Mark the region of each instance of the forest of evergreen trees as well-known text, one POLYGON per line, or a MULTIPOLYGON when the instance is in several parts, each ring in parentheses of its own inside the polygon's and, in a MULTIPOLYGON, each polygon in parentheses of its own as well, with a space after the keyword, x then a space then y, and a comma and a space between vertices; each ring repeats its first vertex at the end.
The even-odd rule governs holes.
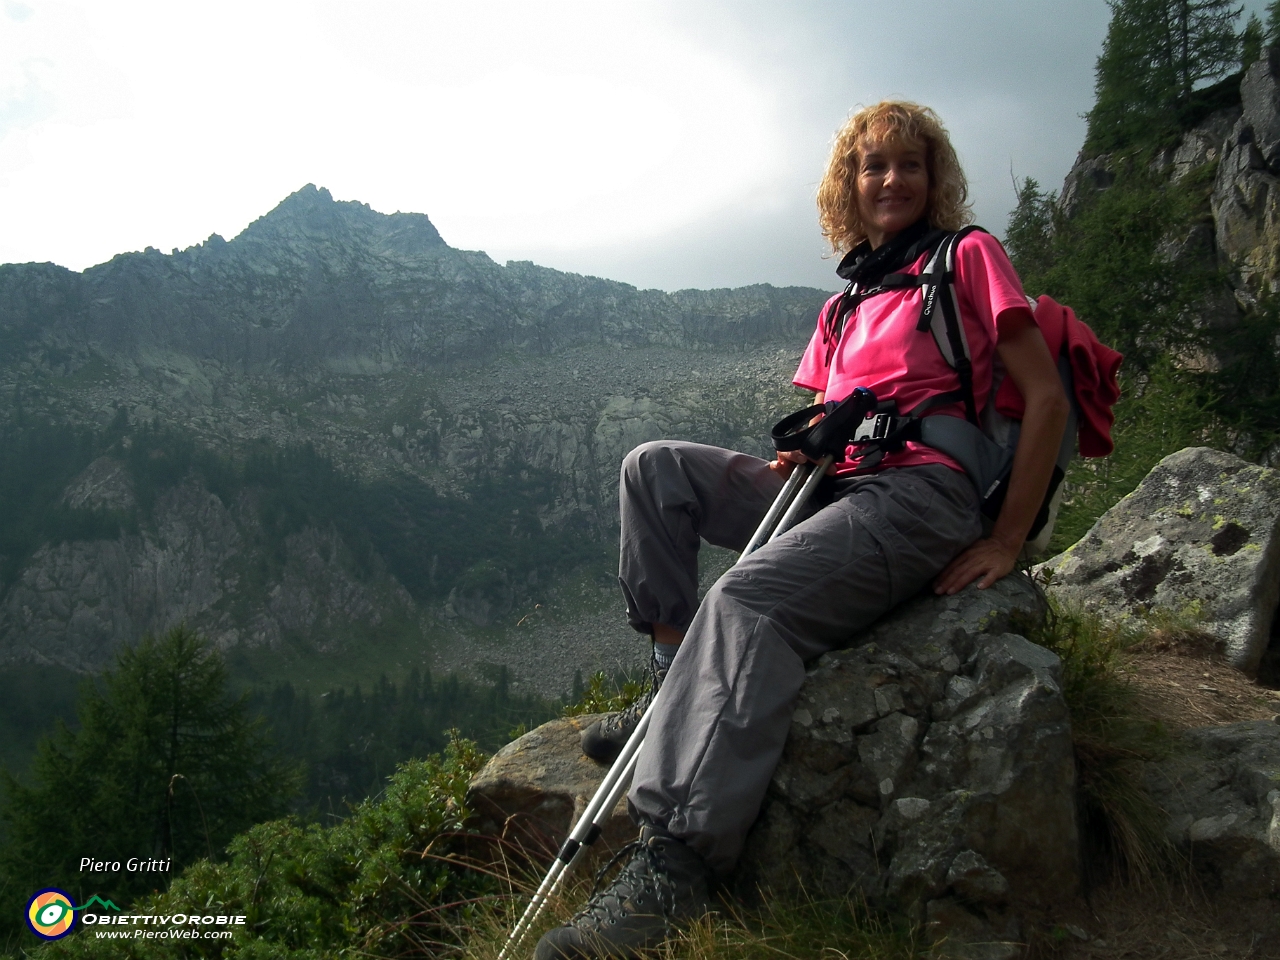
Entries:
MULTIPOLYGON (((350 817, 360 802, 383 792, 391 775, 405 762, 443 752, 459 735, 492 752, 524 728, 535 726, 560 713, 561 703, 510 695, 505 673, 490 687, 413 670, 401 684, 382 678, 368 691, 335 687, 316 697, 285 682, 263 691, 237 695, 223 657, 198 635, 180 626, 161 638, 148 637, 119 653, 112 668, 81 685, 72 721, 58 723, 40 739, 25 777, 0 772, 0 902, 52 884, 84 901, 93 895, 124 902, 165 885, 172 875, 204 858, 218 858, 231 839, 254 824, 289 812, 300 821, 331 826, 350 817), (99 876, 79 871, 77 861, 87 852, 109 863, 143 855, 171 862, 169 875, 115 873, 99 876)), ((20 910, 0 911, 0 939, 20 935, 20 910)))
MULTIPOLYGON (((530 475, 494 478, 474 499, 440 497, 425 485, 403 480, 366 485, 350 479, 309 447, 281 450, 258 446, 233 459, 201 447, 174 429, 129 425, 122 413, 107 429, 96 431, 19 415, 0 437, 0 591, 12 584, 25 562, 41 545, 69 540, 111 539, 149 527, 157 495, 194 474, 230 508, 244 491, 252 491, 261 523, 246 553, 258 560, 252 576, 265 585, 285 562, 285 538, 308 525, 336 529, 351 552, 357 577, 384 565, 423 605, 440 601, 453 586, 495 569, 521 581, 531 569, 551 573, 604 555, 591 538, 540 528, 534 506, 547 500, 545 482, 530 475), (131 511, 73 508, 61 500, 64 489, 92 460, 105 453, 124 463, 138 504, 131 511), (511 509, 495 512, 487 506, 497 496, 521 509, 526 524, 513 532, 511 509)), ((488 685, 413 673, 381 681, 368 690, 337 688, 315 696, 288 686, 254 694, 253 707, 269 718, 281 746, 311 769, 301 803, 317 809, 341 809, 344 802, 361 799, 406 758, 440 750, 451 727, 493 750, 518 723, 546 719, 551 708, 538 698, 509 696, 504 680, 488 685)), ((60 719, 73 724, 81 676, 58 666, 26 664, 0 667, 0 762, 13 773, 23 774, 38 739, 60 719)))

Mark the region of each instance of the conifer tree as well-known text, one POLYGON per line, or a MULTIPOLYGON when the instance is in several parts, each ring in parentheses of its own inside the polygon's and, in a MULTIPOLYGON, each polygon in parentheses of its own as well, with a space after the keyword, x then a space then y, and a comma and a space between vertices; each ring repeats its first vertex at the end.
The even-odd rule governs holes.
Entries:
POLYGON ((1272 0, 1266 7, 1267 18, 1265 28, 1265 41, 1267 45, 1275 45, 1280 43, 1280 0, 1272 0))
POLYGON ((32 768, 32 784, 22 784, 6 773, 0 811, 8 841, 0 855, 0 888, 19 896, 53 884, 82 899, 96 893, 123 897, 163 886, 183 866, 203 857, 216 856, 235 834, 260 821, 282 814, 296 786, 296 771, 276 756, 266 739, 261 722, 248 716, 243 699, 230 698, 223 658, 203 639, 181 625, 159 639, 149 637, 118 654, 115 666, 84 688, 78 710, 79 730, 63 727, 40 743, 32 768), (129 860, 164 862, 168 869, 129 872, 129 860), (122 865, 109 871, 80 870, 81 858, 122 865))
POLYGON ((1203 82, 1221 77, 1238 64, 1241 43, 1233 27, 1243 8, 1231 5, 1230 0, 1107 0, 1113 14, 1095 72, 1097 101, 1089 116, 1089 145, 1100 152, 1158 136, 1176 124, 1177 109, 1203 82))
POLYGON ((1240 65, 1242 70, 1246 70, 1261 57, 1265 36, 1262 22, 1255 13, 1250 13, 1248 21, 1240 39, 1241 49, 1241 56, 1240 65))
POLYGON ((1039 288, 1045 275, 1053 264, 1053 249, 1055 194, 1042 192, 1035 178, 1027 177, 1018 188, 1017 205, 1011 214, 1005 236, 1005 245, 1026 289, 1033 291, 1039 288))

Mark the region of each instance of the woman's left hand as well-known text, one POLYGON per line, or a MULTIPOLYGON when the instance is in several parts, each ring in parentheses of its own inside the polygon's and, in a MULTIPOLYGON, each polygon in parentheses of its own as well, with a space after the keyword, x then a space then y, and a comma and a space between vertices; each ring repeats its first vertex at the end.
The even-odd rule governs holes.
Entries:
POLYGON ((934 591, 939 594, 955 594, 981 576, 978 589, 986 589, 1013 570, 1021 547, 1011 548, 994 539, 985 538, 977 541, 949 563, 934 581, 934 591))

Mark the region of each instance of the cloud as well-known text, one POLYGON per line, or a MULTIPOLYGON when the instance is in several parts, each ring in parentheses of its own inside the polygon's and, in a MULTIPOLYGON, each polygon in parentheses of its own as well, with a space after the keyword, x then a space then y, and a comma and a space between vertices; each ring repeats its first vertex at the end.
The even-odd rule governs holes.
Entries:
POLYGON ((101 8, 41 6, 31 22, 58 18, 57 28, 25 36, 24 62, 48 61, 52 92, 22 135, 0 141, 0 213, 31 228, 0 243, 0 257, 18 259, 46 256, 79 268, 127 247, 186 245, 214 230, 230 235, 307 180, 380 208, 428 211, 451 243, 464 246, 579 248, 621 237, 653 237, 684 225, 744 194, 768 189, 776 140, 766 92, 742 66, 666 32, 638 7, 589 4, 221 4, 214 6, 135 3, 101 8), (35 221, 52 205, 57 228, 35 221), (75 242, 64 231, 73 216, 80 224, 75 242), (87 48, 91 67, 68 53, 87 48))

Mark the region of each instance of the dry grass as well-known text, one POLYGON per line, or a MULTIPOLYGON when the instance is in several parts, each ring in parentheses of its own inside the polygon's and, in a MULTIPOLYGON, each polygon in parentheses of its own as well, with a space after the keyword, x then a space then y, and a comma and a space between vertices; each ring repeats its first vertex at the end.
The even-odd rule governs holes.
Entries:
MULTIPOLYGON (((690 925, 650 954, 656 960, 892 960, 914 960, 925 950, 913 929, 872 912, 857 900, 778 900, 766 897, 764 906, 749 910, 722 900, 717 911, 690 925)), ((455 930, 457 949, 435 955, 465 957, 469 960, 498 960, 516 920, 524 910, 540 878, 524 871, 505 876, 508 895, 481 902, 463 926, 455 930)), ((533 929, 511 956, 518 960, 530 957, 542 932, 568 920, 592 892, 594 878, 585 874, 575 877, 549 904, 533 929)))
POLYGON ((1252 958, 1272 960, 1280 956, 1280 940, 1274 915, 1265 906, 1227 902, 1207 897, 1191 887, 1168 886, 1157 891, 1112 883, 1092 895, 1092 909, 1071 923, 1074 933, 1063 925, 1055 955, 1057 960, 1214 960, 1252 958))
MULTIPOLYGON (((1280 958, 1280 918, 1262 902, 1243 903, 1210 896, 1198 889, 1184 863, 1158 844, 1148 857, 1147 869, 1134 876, 1120 869, 1104 875, 1089 897, 1090 913, 1075 920, 1073 933, 1063 925, 1054 953, 1063 960, 1100 960, 1104 958, 1191 960, 1214 958, 1280 958)), ((1094 641, 1105 638, 1106 654, 1093 653, 1108 663, 1103 689, 1086 698, 1087 708, 1103 715, 1111 712, 1113 725, 1120 710, 1130 718, 1118 726, 1135 723, 1163 733, 1149 743, 1155 754, 1177 749, 1176 734, 1188 728, 1278 717, 1280 713, 1280 691, 1259 685, 1226 664, 1217 641, 1201 629, 1194 611, 1155 611, 1145 621, 1118 628, 1097 623, 1090 627, 1094 641)), ((1107 748, 1120 790, 1133 792, 1141 788, 1118 755, 1125 750, 1123 742, 1107 748)), ((1085 737, 1087 750, 1100 731, 1096 721, 1085 737)), ((1124 840, 1131 848, 1136 836, 1124 840)), ((1154 811, 1160 825, 1164 814, 1154 811)))
POLYGON ((1143 641, 1135 646, 1121 669, 1134 687, 1138 709, 1172 731, 1251 720, 1271 719, 1280 714, 1280 690, 1270 689, 1250 680, 1225 661, 1214 638, 1192 627, 1163 624, 1156 627, 1143 641))

